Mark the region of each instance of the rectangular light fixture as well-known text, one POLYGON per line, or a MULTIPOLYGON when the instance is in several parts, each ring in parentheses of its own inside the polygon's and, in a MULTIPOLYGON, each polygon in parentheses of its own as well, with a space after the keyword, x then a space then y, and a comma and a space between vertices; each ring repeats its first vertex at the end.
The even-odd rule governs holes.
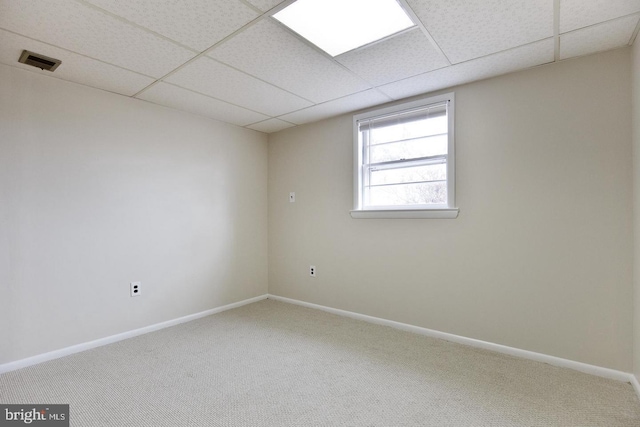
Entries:
POLYGON ((396 0, 298 0, 272 16, 286 26, 332 56, 336 56, 346 52, 381 39, 411 27, 415 25, 396 0))

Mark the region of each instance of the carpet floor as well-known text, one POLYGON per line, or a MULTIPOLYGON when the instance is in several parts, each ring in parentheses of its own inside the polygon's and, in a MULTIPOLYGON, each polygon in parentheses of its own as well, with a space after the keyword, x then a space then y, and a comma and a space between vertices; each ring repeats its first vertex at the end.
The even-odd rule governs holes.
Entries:
POLYGON ((640 404, 631 385, 540 363, 499 354, 271 300, 263 301, 99 348, 0 375, 0 403, 69 403, 71 426, 85 427, 104 426, 411 426, 539 426, 543 427, 640 426, 640 404))

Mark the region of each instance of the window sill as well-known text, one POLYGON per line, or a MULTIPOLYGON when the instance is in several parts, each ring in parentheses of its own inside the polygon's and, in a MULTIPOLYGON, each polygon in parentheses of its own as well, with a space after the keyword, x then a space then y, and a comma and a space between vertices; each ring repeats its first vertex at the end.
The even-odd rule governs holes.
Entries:
POLYGON ((444 208, 442 209, 431 209, 417 210, 413 209, 409 210, 356 210, 350 211, 351 217, 355 219, 453 219, 457 218, 459 212, 459 208, 444 208))

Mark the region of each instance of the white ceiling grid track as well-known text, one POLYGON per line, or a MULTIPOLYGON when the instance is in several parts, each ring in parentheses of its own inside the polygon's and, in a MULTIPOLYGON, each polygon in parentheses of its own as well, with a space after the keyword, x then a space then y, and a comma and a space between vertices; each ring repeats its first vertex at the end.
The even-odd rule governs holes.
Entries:
POLYGON ((0 0, 0 63, 97 88, 268 133, 399 99, 553 62, 633 44, 640 27, 640 0, 398 0, 415 22, 416 26, 372 44, 332 57, 280 24, 270 16, 294 1, 270 0, 0 0), (63 61, 54 74, 17 62, 24 49, 63 61))

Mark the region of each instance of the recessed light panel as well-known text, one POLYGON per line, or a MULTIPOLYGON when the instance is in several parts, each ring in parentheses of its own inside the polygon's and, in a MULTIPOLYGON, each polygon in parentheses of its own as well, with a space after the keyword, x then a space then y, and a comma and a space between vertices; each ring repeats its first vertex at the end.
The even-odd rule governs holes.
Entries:
POLYGON ((340 54, 381 39, 415 25, 396 0, 298 0, 277 13, 273 17, 306 39, 331 55, 336 56, 340 54))

